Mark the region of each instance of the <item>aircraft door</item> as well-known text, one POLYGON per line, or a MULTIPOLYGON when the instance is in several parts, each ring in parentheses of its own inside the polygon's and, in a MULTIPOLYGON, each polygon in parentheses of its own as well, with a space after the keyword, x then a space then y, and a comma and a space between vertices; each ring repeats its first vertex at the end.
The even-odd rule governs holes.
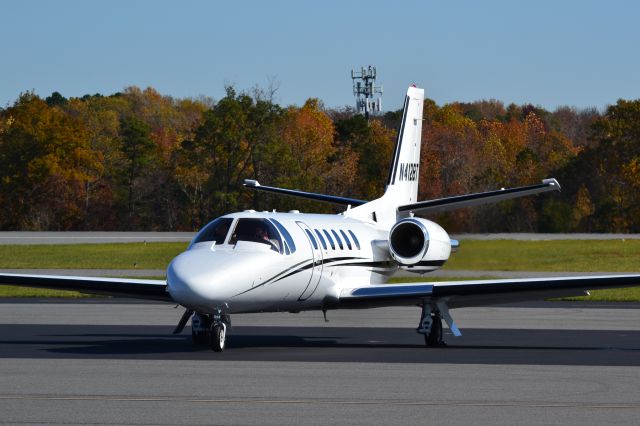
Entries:
POLYGON ((313 265, 310 269, 311 273, 309 282, 304 290, 297 300, 301 301, 306 300, 314 293, 318 286, 322 277, 323 265, 323 255, 320 243, 314 235, 312 230, 304 223, 298 221, 297 224, 304 232, 311 248, 312 258, 313 265))

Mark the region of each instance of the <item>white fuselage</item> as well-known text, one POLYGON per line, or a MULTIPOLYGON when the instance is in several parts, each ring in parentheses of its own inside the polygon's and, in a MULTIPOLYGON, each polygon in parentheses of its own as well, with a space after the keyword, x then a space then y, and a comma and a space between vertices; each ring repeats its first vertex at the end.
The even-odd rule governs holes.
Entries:
POLYGON ((226 313, 284 311, 295 311, 330 308, 337 300, 343 285, 350 283, 372 284, 385 283, 398 269, 398 264, 390 257, 387 245, 389 229, 372 222, 366 222, 341 215, 242 212, 223 216, 232 219, 231 230, 221 245, 210 241, 192 243, 187 251, 175 258, 170 265, 167 272, 168 289, 173 299, 185 306, 207 314, 218 309, 226 313), (288 231, 295 247, 285 252, 277 252, 268 245, 252 241, 232 241, 233 231, 239 220, 248 218, 268 220, 275 219, 288 231))

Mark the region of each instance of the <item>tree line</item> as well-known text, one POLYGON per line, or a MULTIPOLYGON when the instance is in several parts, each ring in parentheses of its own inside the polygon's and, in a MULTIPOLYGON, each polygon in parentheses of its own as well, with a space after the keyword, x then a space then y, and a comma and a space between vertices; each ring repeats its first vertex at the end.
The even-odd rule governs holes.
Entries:
MULTIPOLYGON (((216 216, 243 209, 320 212, 339 212, 331 205, 245 190, 241 185, 244 178, 256 179, 264 184, 371 200, 382 195, 402 111, 390 112, 367 120, 350 108, 326 109, 319 99, 308 99, 303 106, 282 106, 273 101, 274 90, 255 89, 242 93, 229 86, 221 100, 165 97, 152 88, 131 87, 106 97, 99 94, 67 99, 57 92, 44 99, 32 92, 22 93, 12 105, 0 110, 0 230, 195 230, 216 216)), ((419 199, 423 200, 536 183, 547 177, 557 177, 563 192, 507 201, 494 205, 456 211, 432 217, 451 232, 640 232, 640 100, 621 100, 604 111, 561 107, 552 112, 532 105, 507 105, 495 100, 440 105, 425 99, 419 199)))

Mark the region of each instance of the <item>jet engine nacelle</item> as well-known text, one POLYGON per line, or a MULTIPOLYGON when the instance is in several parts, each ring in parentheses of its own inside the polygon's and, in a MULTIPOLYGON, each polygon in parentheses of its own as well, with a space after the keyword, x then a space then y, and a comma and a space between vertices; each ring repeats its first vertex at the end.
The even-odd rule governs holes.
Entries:
POLYGON ((408 218, 399 221, 392 227, 389 237, 389 248, 391 255, 399 264, 401 268, 411 272, 422 273, 432 271, 443 265, 449 258, 451 251, 451 239, 445 230, 437 224, 429 220, 418 218, 408 218))

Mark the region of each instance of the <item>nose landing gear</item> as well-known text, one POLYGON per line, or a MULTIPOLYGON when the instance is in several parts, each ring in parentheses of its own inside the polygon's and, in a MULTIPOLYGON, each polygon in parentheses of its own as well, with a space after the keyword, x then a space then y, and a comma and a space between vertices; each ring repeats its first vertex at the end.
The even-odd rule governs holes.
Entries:
POLYGON ((210 330, 209 337, 209 345, 214 352, 221 352, 225 349, 226 337, 226 325, 221 322, 219 323, 213 323, 210 330))
POLYGON ((199 345, 208 345, 214 352, 223 352, 226 346, 227 329, 231 327, 230 317, 219 311, 212 315, 199 313, 195 313, 192 318, 192 336, 194 344, 199 345))

